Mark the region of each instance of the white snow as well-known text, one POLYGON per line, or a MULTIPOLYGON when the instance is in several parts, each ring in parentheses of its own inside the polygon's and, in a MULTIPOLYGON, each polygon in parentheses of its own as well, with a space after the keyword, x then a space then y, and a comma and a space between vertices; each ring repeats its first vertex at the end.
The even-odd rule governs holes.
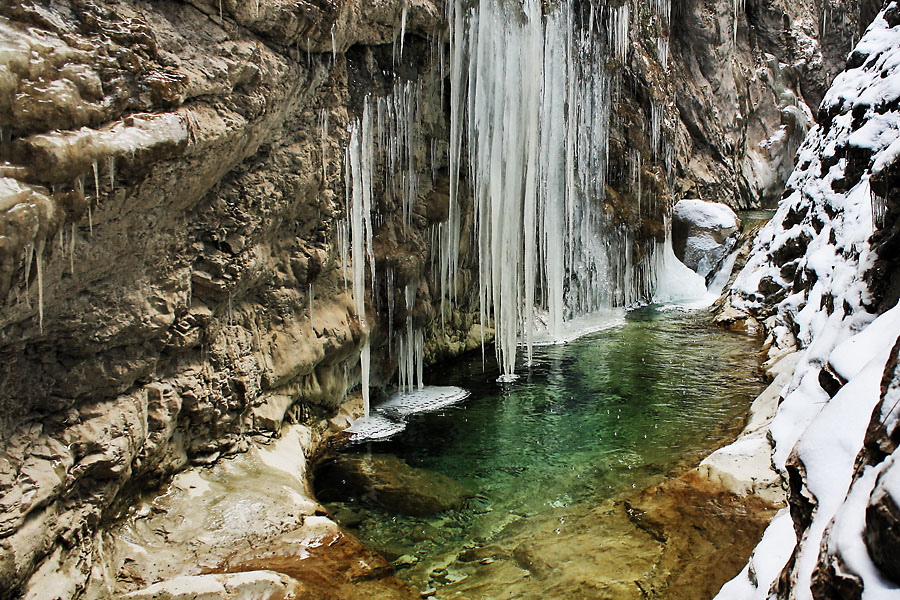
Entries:
MULTIPOLYGON (((877 318, 869 312, 871 302, 864 276, 876 259, 868 244, 873 228, 869 175, 876 169, 883 169, 900 155, 900 113, 891 110, 879 115, 874 108, 900 99, 900 28, 890 29, 879 14, 855 50, 869 56, 864 65, 837 76, 822 105, 837 113, 828 128, 812 129, 799 152, 798 165, 788 183, 788 193, 771 220, 758 235, 749 261, 733 285, 733 305, 750 311, 763 305, 760 283, 767 277, 784 289, 777 305, 777 324, 773 332, 778 342, 787 347, 795 340, 802 352, 768 432, 776 445, 772 463, 784 473, 787 458, 794 450, 805 467, 807 491, 815 503, 812 524, 804 533, 793 570, 792 598, 811 599, 810 583, 823 543, 830 554, 839 553, 844 569, 860 577, 865 584, 864 599, 898 598, 898 589, 882 579, 868 557, 862 538, 865 507, 881 465, 870 467, 854 482, 854 465, 874 408, 880 400, 880 385, 887 358, 900 332, 900 304, 877 318), (849 171, 847 158, 835 159, 849 145, 870 151, 873 158, 860 174, 849 171), (827 362, 847 382, 832 399, 818 383, 819 371, 827 362), (782 254, 782 262, 797 256, 795 282, 783 279, 776 255, 782 254), (853 107, 861 107, 862 121, 853 118, 853 107)), ((785 528, 791 520, 782 514, 771 524, 747 568, 720 591, 719 600, 765 598, 797 542, 785 528), (771 557, 773 569, 752 571, 757 557, 771 557), (775 533, 776 527, 785 529, 783 536, 775 533)))
MULTIPOLYGON (((852 479, 855 458, 862 446, 872 411, 879 400, 880 382, 890 350, 889 346, 876 355, 857 376, 850 380, 831 401, 827 402, 810 426, 804 432, 795 449, 806 468, 808 490, 816 497, 817 506, 797 559, 795 593, 798 598, 813 598, 808 588, 819 554, 819 545, 826 528, 846 498, 852 479)), ((893 330, 895 340, 900 330, 893 330)))
POLYGON ((884 578, 872 561, 865 546, 864 537, 866 507, 878 476, 883 473, 890 474, 899 470, 891 469, 896 459, 892 456, 875 467, 868 466, 861 477, 856 481, 835 517, 831 529, 827 551, 830 556, 839 552, 845 568, 862 579, 864 589, 863 600, 894 600, 900 596, 900 586, 884 578))
POLYGON ((779 511, 767 528, 760 543, 741 573, 722 587, 714 600, 764 600, 768 598, 769 585, 774 581, 787 561, 796 542, 796 537, 789 509, 785 508, 779 511))
POLYGON ((724 203, 711 202, 695 199, 687 199, 679 201, 675 206, 674 216, 702 228, 707 229, 737 227, 738 223, 737 217, 734 211, 724 203))

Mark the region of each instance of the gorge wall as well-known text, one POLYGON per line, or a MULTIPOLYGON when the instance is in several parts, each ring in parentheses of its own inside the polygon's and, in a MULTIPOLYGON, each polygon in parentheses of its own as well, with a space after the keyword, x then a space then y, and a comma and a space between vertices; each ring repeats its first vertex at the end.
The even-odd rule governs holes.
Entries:
POLYGON ((772 446, 772 464, 788 485, 788 506, 773 521, 744 571, 721 590, 718 599, 815 598, 892 598, 900 594, 900 573, 893 555, 898 542, 897 429, 897 340, 900 333, 897 257, 898 220, 897 181, 900 132, 898 108, 900 101, 900 6, 888 2, 848 58, 847 69, 836 78, 817 111, 819 123, 806 139, 776 215, 758 234, 749 261, 734 283, 723 318, 741 314, 762 323, 769 336, 769 352, 772 359, 793 354, 793 375, 779 391, 778 407, 766 429, 772 446))
MULTIPOLYGON (((475 217, 468 163, 459 166, 459 241, 453 302, 445 304, 437 238, 451 211, 451 61, 445 7, 428 2, 282 2, 276 0, 142 3, 49 0, 0 5, 3 63, 0 72, 0 537, 0 588, 13 597, 49 557, 90 579, 96 533, 142 490, 153 488, 190 464, 205 464, 244 451, 259 436, 277 435, 285 421, 311 424, 331 415, 363 378, 359 355, 367 347, 372 355, 370 381, 377 388, 396 380, 399 365, 408 383, 421 366, 477 347, 493 338, 493 322, 480 323, 475 217), (375 134, 371 255, 363 320, 352 293, 346 155, 353 124, 365 118, 367 105, 375 134)), ((601 207, 608 223, 627 230, 625 247, 640 258, 662 239, 673 198, 698 197, 745 207, 776 199, 819 102, 872 9, 873 2, 686 1, 596 5, 577 12, 578 25, 598 35, 605 50, 602 68, 610 77, 608 154, 601 207)))

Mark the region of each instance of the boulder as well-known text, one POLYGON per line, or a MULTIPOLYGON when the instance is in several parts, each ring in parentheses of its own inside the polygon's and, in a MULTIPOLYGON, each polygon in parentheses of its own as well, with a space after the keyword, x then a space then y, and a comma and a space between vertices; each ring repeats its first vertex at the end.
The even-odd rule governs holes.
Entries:
POLYGON ((370 501, 390 512, 415 516, 423 516, 462 507, 466 499, 472 496, 472 492, 454 480, 426 469, 413 467, 392 454, 337 456, 323 461, 316 470, 315 484, 319 500, 325 502, 358 498, 370 501))
POLYGON ((894 463, 880 476, 872 493, 866 510, 865 543, 872 560, 883 574, 895 582, 900 582, 900 556, 896 551, 900 544, 900 498, 896 497, 900 489, 900 463, 894 463))
POLYGON ((707 278, 713 274, 724 259, 732 250, 737 242, 741 227, 740 220, 732 209, 725 204, 693 199, 686 199, 676 203, 672 225, 672 240, 674 252, 677 258, 694 271, 707 278))

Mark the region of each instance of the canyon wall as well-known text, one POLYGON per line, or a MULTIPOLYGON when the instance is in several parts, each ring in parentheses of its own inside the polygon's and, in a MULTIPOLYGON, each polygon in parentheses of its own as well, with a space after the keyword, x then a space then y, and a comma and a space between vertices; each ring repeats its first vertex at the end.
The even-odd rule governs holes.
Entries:
MULTIPOLYGON (((406 373, 492 341, 492 323, 479 323, 478 272, 467 164, 461 167, 459 267, 453 301, 444 306, 436 238, 450 211, 448 39, 443 7, 429 2, 227 0, 138 3, 46 0, 0 5, 3 63, 0 67, 0 496, 0 587, 13 597, 48 557, 90 578, 94 535, 142 490, 152 489, 188 465, 214 463, 280 431, 285 422, 312 424, 331 415, 363 378, 359 354, 368 346, 373 357, 369 379, 376 389, 396 380, 399 363, 406 373), (376 146, 395 141, 403 150, 375 152, 372 221, 374 230, 363 321, 352 293, 345 161, 353 124, 365 118, 366 107, 378 121, 376 146)), ((602 205, 610 223, 627 228, 639 254, 661 238, 673 199, 692 196, 746 207, 778 198, 796 146, 872 2, 687 1, 598 5, 579 22, 592 24, 609 49, 606 68, 612 76, 607 184, 602 205)))
POLYGON ((774 218, 759 232, 746 267, 737 277, 721 320, 739 318, 767 330, 770 357, 795 353, 793 374, 780 391, 778 408, 766 430, 772 446, 772 464, 787 484, 789 506, 774 519, 744 572, 722 589, 718 599, 787 598, 891 598, 900 593, 900 575, 896 560, 899 491, 897 487, 898 405, 897 339, 900 334, 900 290, 897 267, 898 211, 898 156, 900 152, 900 62, 900 6, 889 1, 851 53, 844 72, 837 77, 817 111, 819 123, 800 148, 798 162, 774 218))

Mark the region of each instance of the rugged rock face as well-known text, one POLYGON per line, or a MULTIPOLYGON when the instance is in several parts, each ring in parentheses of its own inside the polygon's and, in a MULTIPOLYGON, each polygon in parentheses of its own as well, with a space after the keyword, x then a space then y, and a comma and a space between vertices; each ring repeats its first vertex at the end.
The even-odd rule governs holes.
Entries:
MULTIPOLYGON (((342 272, 336 221, 343 216, 343 157, 348 125, 368 91, 384 91, 392 82, 384 74, 401 6, 291 5, 253 2, 216 4, 22 4, 4 8, 3 33, 11 40, 9 77, 4 78, 4 175, 2 262, 4 299, 0 319, 3 460, 2 464, 3 522, 0 588, 13 591, 60 542, 64 561, 75 554, 83 573, 89 572, 91 534, 118 502, 127 503, 139 484, 154 485, 191 462, 202 463, 245 450, 249 433, 277 433, 283 421, 313 422, 313 413, 333 411, 359 379, 358 349, 368 334, 385 346, 387 334, 360 326, 342 272)), ((395 284, 402 286, 424 269, 428 210, 441 196, 431 182, 432 163, 422 162, 423 178, 412 230, 398 251, 397 223, 386 220, 377 261, 401 260, 406 267, 395 284)), ((424 39, 441 26, 436 6, 419 3, 409 8, 406 76, 417 79, 431 59, 424 39)), ((423 286, 423 299, 399 306, 393 316, 403 323, 409 310, 425 323, 434 315, 423 286)), ((466 319, 454 314, 451 334, 432 346, 462 338, 455 351, 468 347, 466 319)), ((391 376, 397 358, 384 351, 375 362, 375 380, 391 376)), ((432 135, 441 137, 444 125, 437 93, 422 93, 439 103, 432 111, 432 135)), ((387 195, 379 207, 386 215, 397 211, 387 195)), ((427 149, 431 137, 416 141, 427 149)))
POLYGON ((757 203, 772 204, 780 197, 783 186, 794 165, 794 155, 814 119, 813 114, 832 78, 843 68, 845 56, 864 28, 881 4, 875 0, 855 2, 794 2, 778 0, 763 0, 734 3, 687 0, 672 2, 671 61, 674 77, 669 78, 675 92, 668 95, 673 101, 689 151, 685 153, 685 180, 678 185, 680 197, 726 202, 738 208, 757 203))
MULTIPOLYGON (((334 411, 360 379, 359 350, 367 339, 373 348, 373 382, 381 385, 395 376, 397 334, 408 322, 424 330, 425 361, 435 361, 491 339, 490 323, 479 324, 470 205, 464 204, 456 305, 440 319, 433 271, 432 227, 447 218, 447 120, 442 84, 441 8, 427 0, 404 2, 167 1, 150 3, 43 0, 0 5, 3 63, 0 78, 0 517, 0 588, 16 595, 35 572, 52 573, 64 565, 73 583, 58 597, 81 595, 94 563, 96 533, 143 489, 155 487, 190 464, 206 464, 246 450, 253 434, 274 435, 289 421, 313 425, 334 411), (392 180, 376 178, 374 256, 377 275, 367 312, 379 316, 362 324, 348 289, 342 223, 346 216, 343 168, 349 125, 362 116, 367 94, 390 97, 397 81, 413 84, 418 132, 408 159, 419 185, 411 212, 406 216, 392 180), (393 45, 405 23, 404 51, 393 45)), ((662 220, 672 197, 702 197, 742 205, 768 198, 787 168, 762 166, 771 159, 787 164, 821 80, 834 72, 844 43, 815 44, 822 3, 748 2, 743 13, 732 14, 732 2, 673 2, 671 19, 658 19, 635 4, 611 128, 609 211, 645 240, 663 237, 662 220), (735 22, 738 42, 728 43, 735 22)), ((825 13, 831 42, 859 23, 851 2, 825 13)))
POLYGON ((781 517, 772 524, 755 552, 760 561, 768 560, 767 577, 758 577, 749 569, 722 589, 719 598, 827 598, 894 597, 900 590, 895 561, 898 527, 895 452, 897 445, 897 340, 900 335, 900 309, 897 305, 896 279, 890 272, 897 229, 896 202, 886 185, 896 171, 900 125, 897 60, 900 20, 897 2, 888 2, 848 59, 847 70, 837 77, 818 110, 819 127, 810 133, 799 153, 799 162, 772 222, 759 233, 749 261, 732 288, 731 308, 747 311, 768 329, 770 350, 775 355, 800 349, 792 379, 780 392, 779 406, 767 430, 774 443, 772 462, 789 484, 789 505, 793 531, 787 530, 781 517))

